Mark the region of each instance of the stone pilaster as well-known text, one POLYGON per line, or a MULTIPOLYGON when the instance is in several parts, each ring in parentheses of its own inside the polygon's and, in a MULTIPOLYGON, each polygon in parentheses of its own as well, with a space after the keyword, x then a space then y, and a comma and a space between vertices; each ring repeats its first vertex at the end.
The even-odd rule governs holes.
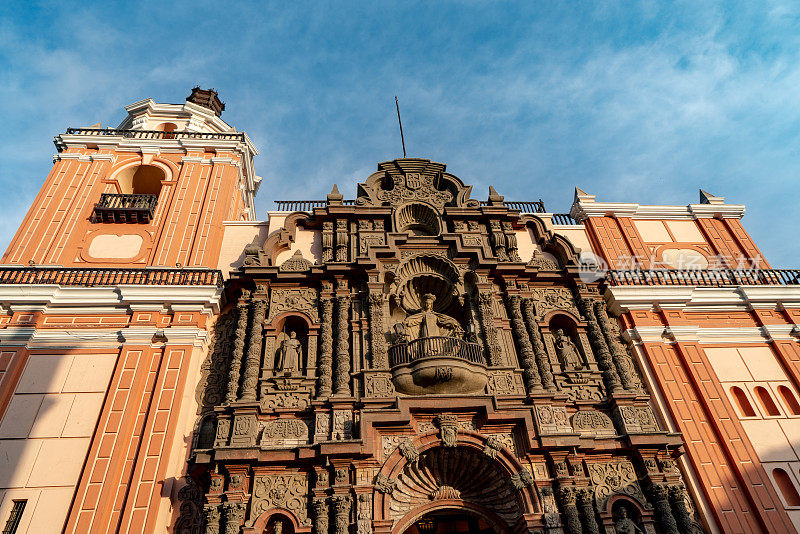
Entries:
POLYGON ((635 392, 641 392, 642 386, 633 364, 631 357, 619 341, 611 325, 609 316, 608 316, 605 302, 601 301, 595 301, 594 306, 595 315, 611 352, 613 361, 619 374, 623 387, 627 390, 635 392))
POLYGON ((535 314, 534 301, 529 298, 524 300, 523 307, 525 320, 530 336, 532 342, 537 364, 541 378, 542 386, 549 391, 555 391, 556 387, 553 378, 552 369, 546 349, 544 345, 538 325, 535 318, 535 314))
POLYGON ((384 333, 383 294, 380 292, 371 292, 368 297, 369 301, 370 335, 370 348, 372 360, 372 368, 384 370, 389 368, 388 356, 384 333))
POLYGON ((480 291, 478 295, 478 301, 479 305, 481 326, 484 333, 488 356, 488 362, 490 366, 497 366, 501 365, 501 353, 496 329, 494 325, 493 295, 489 292, 480 291))
POLYGON ((595 512, 593 502, 593 493, 591 489, 587 488, 578 490, 577 503, 580 510, 580 514, 582 522, 584 534, 601 534, 595 516, 595 512))
POLYGON ((206 534, 219 534, 221 526, 221 512, 219 504, 206 504, 203 509, 203 513, 204 525, 206 534))
POLYGON ((241 400, 246 401, 256 401, 258 379, 261 366, 261 356, 263 340, 263 324, 268 306, 266 298, 260 298, 253 301, 253 321, 251 327, 247 355, 243 375, 241 400))
POLYGON ((334 510, 334 525, 335 527, 334 534, 348 534, 350 519, 350 513, 352 504, 352 500, 349 495, 333 496, 334 510))
POLYGON ((245 514, 245 503, 239 502, 227 502, 223 504, 225 516, 225 527, 224 534, 238 534, 243 523, 245 514))
POLYGON ((237 305, 237 325, 234 337, 234 348, 229 366, 228 381, 228 387, 226 397, 226 402, 230 403, 235 402, 237 398, 239 382, 247 330, 248 318, 248 302, 251 292, 247 290, 243 290, 237 305))
POLYGON ((315 498, 312 505, 313 521, 313 534, 328 534, 329 524, 329 509, 326 497, 315 498))
POLYGON ((666 534, 680 534, 677 523, 673 515, 668 498, 668 489, 667 485, 652 483, 649 488, 650 501, 653 506, 657 520, 661 528, 660 531, 666 534))
POLYGON ((585 297, 580 299, 579 304, 582 313, 587 322, 589 339, 596 354, 596 359, 603 374, 604 381, 609 392, 611 394, 619 390, 621 386, 620 379, 612 360, 610 351, 607 345, 603 334, 597 322, 594 312, 593 304, 591 299, 585 297))
POLYGON ((582 534, 582 528, 578 510, 576 504, 577 490, 573 487, 563 487, 558 490, 559 503, 563 516, 563 523, 566 534, 582 534))
POLYGON ((320 298, 321 308, 320 347, 320 354, 318 364, 318 380, 316 394, 316 398, 324 398, 330 396, 332 392, 333 344, 333 300, 331 296, 323 294, 320 298))
POLYGON ((530 393, 542 389, 542 381, 538 371, 533 348, 524 321, 521 308, 521 299, 519 295, 509 295, 507 298, 511 319, 512 329, 517 340, 520 352, 520 359, 524 375, 526 390, 530 393))

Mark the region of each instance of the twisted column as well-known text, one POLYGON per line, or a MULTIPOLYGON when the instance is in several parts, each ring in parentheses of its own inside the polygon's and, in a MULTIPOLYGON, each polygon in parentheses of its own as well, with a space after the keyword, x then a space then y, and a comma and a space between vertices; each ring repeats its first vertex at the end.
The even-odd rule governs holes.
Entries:
POLYGON ((656 517, 661 526, 663 534, 680 534, 675 518, 672 513, 670 505, 668 501, 668 489, 666 485, 652 483, 649 488, 649 493, 656 517))
POLYGON ((576 503, 577 492, 575 488, 571 487, 561 487, 558 492, 559 502, 564 519, 564 526, 567 534, 582 534, 582 527, 576 503))
POLYGON ((240 376, 240 372, 243 358, 248 319, 248 301, 250 294, 250 290, 242 290, 241 296, 237 304, 237 325, 234 338, 234 347, 229 368, 228 379, 228 387, 226 395, 226 402, 231 403, 236 401, 240 376))
POLYGON ((318 365, 318 379, 316 395, 317 398, 322 398, 330 396, 332 392, 332 374, 333 352, 333 302, 331 296, 324 295, 320 297, 321 305, 320 351, 318 365))
POLYGON ((592 490, 585 488, 578 491, 577 501, 580 509, 580 514, 582 518, 583 530, 583 534, 601 534, 595 516, 595 512, 592 500, 592 490))
POLYGON ((337 307, 337 332, 336 355, 336 366, 334 380, 334 393, 337 395, 350 395, 350 355, 349 332, 349 312, 351 299, 349 295, 342 295, 336 297, 337 307))
POLYGON ((389 369, 388 355, 384 335, 383 294, 375 292, 369 294, 370 334, 370 347, 373 369, 389 369))
POLYGON ((555 391, 556 388, 553 377, 552 370, 545 346, 541 337, 541 333, 537 324, 535 317, 534 303, 532 299, 528 298, 524 300, 524 307, 525 321, 530 335, 543 387, 550 391, 555 391))
POLYGON ((604 335, 611 352, 613 361, 617 368, 623 387, 627 390, 637 392, 642 390, 642 385, 636 372, 631 357, 619 341, 611 325, 606 306, 605 301, 596 301, 594 304, 594 311, 599 324, 600 328, 604 335))
POLYGON ((685 500, 685 488, 680 485, 673 485, 668 488, 669 498, 679 532, 692 532, 694 522, 687 508, 685 500))
POLYGON ((519 295, 508 295, 507 300, 510 310, 512 328, 520 349, 520 358, 524 376, 526 389, 529 393, 542 388, 542 381, 536 365, 534 351, 522 315, 520 297, 519 295))
POLYGON ((580 299, 579 304, 582 313, 587 322, 589 339, 595 351, 598 364, 603 374, 604 380, 610 394, 619 390, 621 386, 620 378, 616 370, 609 350, 603 335, 596 320, 591 299, 585 297, 580 299))
POLYGON ((484 332, 488 356, 489 366, 499 366, 501 363, 500 348, 497 337, 497 333, 494 322, 493 302, 494 298, 492 294, 487 292, 480 292, 478 296, 481 326, 484 332))
POLYGON ((259 298, 253 302, 253 322, 252 322, 247 355, 245 363, 241 400, 246 401, 255 401, 257 396, 257 388, 258 380, 261 364, 261 357, 263 338, 263 324, 268 306, 267 301, 263 298, 259 298))

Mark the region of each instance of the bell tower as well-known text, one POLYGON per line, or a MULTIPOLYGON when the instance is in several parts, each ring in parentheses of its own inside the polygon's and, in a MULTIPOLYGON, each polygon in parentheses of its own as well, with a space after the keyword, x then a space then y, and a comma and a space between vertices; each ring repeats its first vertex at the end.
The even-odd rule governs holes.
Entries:
POLYGON ((253 156, 258 153, 245 133, 237 131, 220 118, 225 106, 214 90, 195 87, 184 104, 162 104, 146 99, 127 106, 128 115, 117 128, 70 128, 55 137, 56 152, 52 170, 2 259, 3 264, 74 267, 215 267, 222 240, 222 221, 254 219, 254 197, 260 179, 253 174, 253 156))

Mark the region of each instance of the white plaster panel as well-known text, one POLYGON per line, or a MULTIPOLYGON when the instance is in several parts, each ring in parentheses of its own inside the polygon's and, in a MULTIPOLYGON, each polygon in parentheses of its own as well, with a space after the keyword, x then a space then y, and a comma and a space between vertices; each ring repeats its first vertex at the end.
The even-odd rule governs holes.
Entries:
POLYGON ((43 440, 29 440, 0 440, 0 488, 24 487, 26 483, 38 454, 43 440))
MULTIPOLYGON (((35 503, 35 508, 32 508, 33 513, 28 528, 27 532, 59 532, 62 530, 67 518, 67 514, 74 490, 74 487, 60 487, 56 488, 45 488, 41 490, 38 500, 35 503)), ((31 504, 29 501, 26 511, 31 504)))
POLYGON ((796 461, 798 458, 790 444, 778 421, 773 419, 769 420, 758 420, 746 419, 741 421, 746 433, 752 444, 759 458, 763 462, 774 461, 796 461))
POLYGON ((662 252, 661 259, 663 263, 671 268, 680 269, 707 269, 709 265, 707 258, 703 254, 693 249, 682 248, 678 249, 667 249, 662 252))
POLYGON ((95 428, 104 397, 104 393, 80 393, 75 395, 75 399, 71 409, 66 420, 66 424, 62 433, 62 437, 91 437, 95 428))
POLYGON ((122 235, 114 234, 101 234, 93 238, 89 246, 89 255, 95 258, 122 259, 128 259, 133 258, 139 254, 143 241, 142 236, 137 234, 126 234, 122 235))
POLYGON ((585 253, 593 252, 589 239, 586 233, 585 228, 581 227, 577 227, 575 228, 559 228, 556 233, 568 239, 573 246, 585 253))
POLYGON ((36 418, 29 434, 30 438, 38 438, 59 437, 64 429, 66 422, 74 401, 75 396, 70 394, 49 394, 44 396, 36 418))
POLYGON ((118 354, 76 354, 67 376, 62 391, 67 392, 99 392, 107 389, 117 358, 118 354))
POLYGON ((532 258, 534 250, 538 248, 534 243, 532 237, 532 231, 528 228, 521 230, 517 230, 515 233, 518 245, 518 253, 522 261, 527 262, 532 258))
POLYGON ((634 224, 645 242, 655 242, 660 243, 673 241, 662 221, 658 220, 633 220, 634 224))
POLYGON ((796 455, 800 458, 800 425, 797 420, 791 419, 781 419, 783 420, 778 420, 778 422, 786 436, 796 455))
POLYGON ((75 485, 83 465, 90 442, 89 438, 63 438, 59 439, 44 439, 27 482, 28 487, 39 486, 62 486, 75 485))
POLYGON ((244 248, 255 240, 259 245, 263 245, 268 233, 268 227, 266 222, 253 222, 245 223, 237 221, 233 222, 223 223, 224 227, 224 231, 218 264, 217 268, 223 272, 223 276, 227 276, 229 272, 241 266, 244 259, 244 248))
POLYGON ((291 245, 289 250, 285 250, 278 254, 275 259, 275 264, 280 265, 287 260, 299 249, 304 258, 315 264, 321 263, 321 232, 298 228, 295 236, 295 240, 291 245))
POLYGON ((13 396, 7 408, 0 425, 0 438, 22 438, 27 437, 32 427, 43 398, 41 394, 18 395, 13 396))
POLYGON ((714 371, 722 382, 732 381, 741 382, 748 382, 753 380, 740 355, 734 347, 724 347, 722 348, 704 348, 704 351, 709 360, 714 371))
POLYGON ((61 392, 70 368, 73 358, 72 354, 57 354, 53 355, 31 354, 16 389, 16 393, 40 393, 61 392))
POLYGON ((270 234, 276 230, 282 228, 286 219, 288 215, 275 215, 270 213, 268 216, 268 234, 270 234))
POLYGON ((665 222, 668 227, 678 242, 697 243, 703 243, 706 241, 701 232, 696 222, 692 220, 669 220, 665 222))
POLYGON ((787 377, 774 355, 770 347, 743 347, 738 349, 746 365, 754 379, 758 381, 777 380, 787 380, 787 377))

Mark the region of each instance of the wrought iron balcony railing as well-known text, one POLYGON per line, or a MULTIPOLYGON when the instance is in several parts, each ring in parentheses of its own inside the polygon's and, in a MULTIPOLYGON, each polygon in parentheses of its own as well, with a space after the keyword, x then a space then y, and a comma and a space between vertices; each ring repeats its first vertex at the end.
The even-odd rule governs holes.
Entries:
POLYGON ((133 285, 184 286, 221 286, 223 281, 222 274, 219 270, 203 269, 150 268, 143 269, 125 268, 71 268, 49 267, 0 267, 0 284, 5 285, 17 284, 22 285, 102 286, 133 285))
POLYGON ((147 194, 114 194, 104 193, 94 208, 93 218, 95 222, 118 223, 132 222, 137 223, 148 223, 153 217, 157 203, 157 195, 147 194))
MULTIPOLYGON (((311 212, 314 208, 327 206, 326 200, 276 200, 277 211, 298 211, 311 212)), ((540 199, 539 201, 508 201, 504 202, 505 206, 510 209, 519 210, 524 213, 545 213, 544 202, 540 199)), ((350 199, 343 200, 343 205, 354 205, 356 200, 350 199)), ((489 205, 488 201, 480 201, 480 205, 484 206, 489 205)))
POLYGON ((389 351, 390 364, 392 367, 403 364, 407 364, 425 358, 433 357, 444 358, 458 358, 482 365, 486 364, 481 345, 465 341, 459 338, 439 336, 435 337, 421 338, 408 342, 403 342, 390 346, 389 351))
POLYGON ((632 285, 655 286, 689 286, 728 287, 748 285, 800 285, 800 270, 796 269, 716 269, 698 270, 660 269, 650 270, 609 270, 606 274, 606 284, 610 286, 627 286, 632 285))
POLYGON ((552 213, 552 223, 556 225, 576 225, 580 224, 577 220, 572 217, 569 213, 552 213))
POLYGON ((117 136, 125 138, 138 139, 192 139, 215 140, 231 140, 245 142, 245 136, 244 132, 222 133, 180 131, 171 131, 124 129, 98 128, 67 128, 65 135, 117 136))

